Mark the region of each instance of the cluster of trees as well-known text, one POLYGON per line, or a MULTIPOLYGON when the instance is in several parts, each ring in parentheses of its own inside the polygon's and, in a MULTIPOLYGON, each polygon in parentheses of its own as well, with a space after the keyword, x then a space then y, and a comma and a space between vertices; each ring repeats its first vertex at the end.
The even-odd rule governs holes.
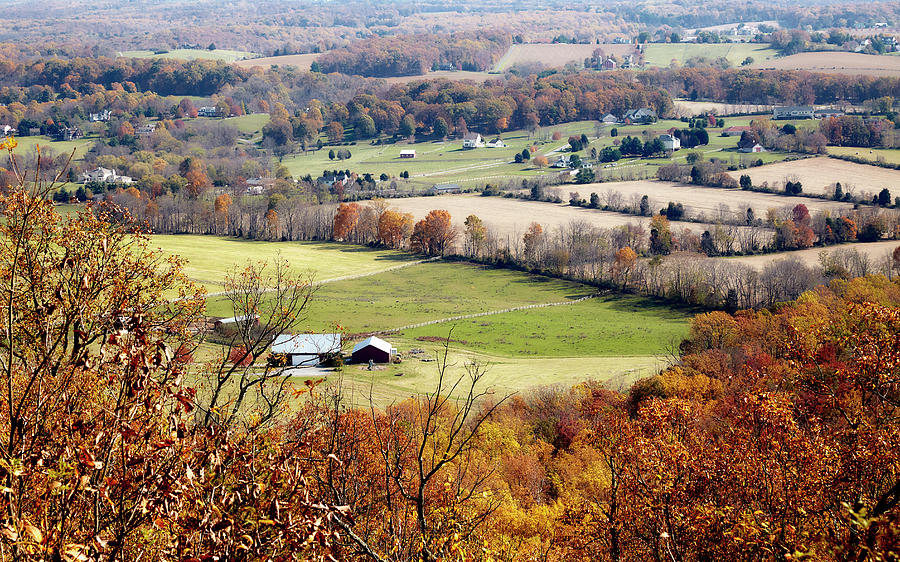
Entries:
POLYGON ((819 124, 818 130, 827 140, 828 144, 836 146, 871 147, 894 147, 899 139, 894 130, 896 126, 893 122, 879 118, 863 118, 856 116, 844 116, 825 118, 819 124))
POLYGON ((274 102, 270 111, 272 120, 263 133, 272 146, 284 151, 291 150, 292 143, 310 146, 322 131, 335 131, 335 142, 348 130, 357 139, 367 139, 383 135, 407 137, 421 135, 442 138, 450 134, 462 135, 472 130, 496 132, 520 128, 536 131, 538 127, 577 120, 596 120, 609 111, 620 114, 631 108, 650 107, 662 115, 671 115, 674 108, 671 99, 665 91, 650 89, 621 76, 574 74, 564 76, 515 78, 485 82, 481 85, 440 80, 395 84, 378 94, 358 94, 349 101, 325 103, 313 99, 292 114, 282 102, 274 102))
POLYGON ((421 75, 442 65, 452 65, 456 70, 485 71, 508 49, 512 42, 508 34, 493 32, 481 32, 477 34, 461 33, 451 35, 441 34, 423 34, 386 37, 372 37, 353 43, 347 47, 330 51, 316 60, 317 69, 327 73, 334 72, 374 77, 411 76, 421 75))
POLYGON ((747 69, 682 68, 678 69, 652 69, 636 74, 636 78, 650 86, 664 88, 675 97, 689 97, 693 99, 708 99, 731 103, 776 104, 828 104, 842 102, 862 103, 868 100, 894 95, 900 86, 900 78, 879 76, 855 76, 795 71, 772 71, 747 69))

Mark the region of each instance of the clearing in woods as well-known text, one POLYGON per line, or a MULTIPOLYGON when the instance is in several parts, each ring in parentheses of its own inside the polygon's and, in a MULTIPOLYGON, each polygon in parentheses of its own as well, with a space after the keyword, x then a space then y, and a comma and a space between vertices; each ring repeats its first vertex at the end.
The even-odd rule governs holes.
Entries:
POLYGON ((581 66, 586 58, 590 58, 594 52, 599 49, 606 55, 620 57, 634 52, 634 46, 629 44, 581 44, 547 43, 545 44, 514 44, 494 66, 494 72, 501 72, 515 66, 525 64, 541 64, 549 68, 565 66, 570 63, 575 63, 581 66))
POLYGON ((157 53, 150 50, 137 50, 120 52, 119 56, 131 58, 166 58, 184 60, 206 59, 209 60, 220 60, 226 62, 233 62, 257 56, 256 53, 223 49, 216 49, 212 50, 204 49, 175 49, 161 53, 157 53))
POLYGON ((797 54, 763 61, 759 58, 751 67, 761 69, 792 70, 804 70, 829 73, 856 75, 889 76, 900 76, 900 57, 888 55, 872 55, 859 53, 841 52, 806 52, 797 54))
POLYGON ((307 54, 300 54, 255 58, 247 58, 244 60, 237 60, 234 64, 241 67, 250 68, 258 66, 263 68, 277 66, 293 66, 302 71, 306 71, 310 70, 311 64, 320 57, 324 53, 309 53, 307 54))
MULTIPOLYGON (((737 180, 743 174, 749 175, 754 185, 761 185, 766 181, 770 187, 777 188, 783 187, 785 181, 801 181, 803 192, 815 194, 829 194, 832 186, 837 182, 841 183, 844 193, 875 195, 884 188, 900 193, 900 171, 850 162, 838 159, 825 157, 816 157, 778 163, 739 171, 727 172, 737 180)), ((862 153, 868 149, 857 149, 862 153)))

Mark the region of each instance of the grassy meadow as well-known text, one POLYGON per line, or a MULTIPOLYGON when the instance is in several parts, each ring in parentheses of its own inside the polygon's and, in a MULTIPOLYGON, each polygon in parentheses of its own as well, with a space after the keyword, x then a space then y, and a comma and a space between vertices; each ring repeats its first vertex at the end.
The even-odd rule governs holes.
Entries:
POLYGON ((767 44, 751 43, 725 43, 709 44, 687 43, 666 44, 658 43, 647 43, 644 48, 645 62, 646 66, 669 67, 674 60, 678 65, 682 65, 689 59, 695 57, 704 57, 710 59, 724 57, 734 66, 739 66, 748 57, 752 57, 755 63, 772 59, 779 54, 767 44))
MULTIPOLYGON (((383 335, 403 354, 404 362, 370 371, 358 365, 346 365, 343 371, 325 373, 329 383, 341 382, 356 403, 365 404, 370 393, 379 406, 418 393, 433 390, 437 372, 434 356, 442 349, 442 338, 451 337, 451 374, 462 374, 464 365, 474 359, 491 366, 484 383, 502 393, 524 391, 536 385, 573 384, 586 379, 602 380, 616 388, 627 388, 635 379, 655 373, 665 363, 669 351, 686 335, 690 311, 674 309, 639 297, 606 295, 571 304, 492 314, 465 320, 447 321, 383 335)), ((194 236, 153 236, 153 245, 187 259, 187 275, 217 290, 228 268, 279 253, 294 264, 297 270, 314 269, 319 280, 351 275, 362 276, 321 284, 296 331, 326 331, 339 324, 346 334, 385 330, 462 315, 485 313, 538 304, 569 303, 597 292, 587 285, 518 272, 466 263, 444 261, 410 264, 413 255, 326 243, 255 242, 194 236), (402 263, 409 267, 389 269, 402 263)), ((225 298, 210 297, 207 313, 212 316, 229 316, 234 312, 225 298)), ((221 349, 205 343, 197 359, 221 354, 221 349)), ((310 377, 322 376, 322 372, 310 372, 310 377)), ((354 341, 346 340, 347 353, 354 341)))
POLYGON ((279 257, 289 261, 296 272, 312 272, 316 281, 349 275, 369 273, 379 271, 417 259, 410 254, 388 250, 375 250, 363 247, 324 242, 267 242, 194 235, 153 235, 150 246, 161 250, 163 254, 180 256, 186 260, 185 273, 194 281, 202 285, 210 292, 220 291, 226 274, 249 263, 279 257))

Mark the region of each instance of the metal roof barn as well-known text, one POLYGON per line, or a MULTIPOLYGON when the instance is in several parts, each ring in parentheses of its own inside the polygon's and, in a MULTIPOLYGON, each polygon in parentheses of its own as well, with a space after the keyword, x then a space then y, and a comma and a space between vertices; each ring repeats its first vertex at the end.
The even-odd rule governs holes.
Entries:
POLYGON ((287 356, 289 366, 314 366, 320 364, 327 355, 341 352, 341 334, 283 334, 276 337, 271 347, 272 355, 282 355, 287 356))

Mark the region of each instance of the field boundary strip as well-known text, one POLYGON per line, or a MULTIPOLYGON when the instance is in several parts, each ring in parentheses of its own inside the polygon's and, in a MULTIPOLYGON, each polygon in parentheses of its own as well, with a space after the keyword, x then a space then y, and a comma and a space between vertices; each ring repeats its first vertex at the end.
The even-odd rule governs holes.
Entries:
POLYGON ((448 317, 404 326, 390 329, 370 332, 355 335, 355 336, 366 337, 372 335, 382 335, 443 323, 507 313, 525 310, 552 307, 573 305, 599 296, 599 294, 592 294, 577 299, 566 301, 526 305, 491 311, 448 317))

